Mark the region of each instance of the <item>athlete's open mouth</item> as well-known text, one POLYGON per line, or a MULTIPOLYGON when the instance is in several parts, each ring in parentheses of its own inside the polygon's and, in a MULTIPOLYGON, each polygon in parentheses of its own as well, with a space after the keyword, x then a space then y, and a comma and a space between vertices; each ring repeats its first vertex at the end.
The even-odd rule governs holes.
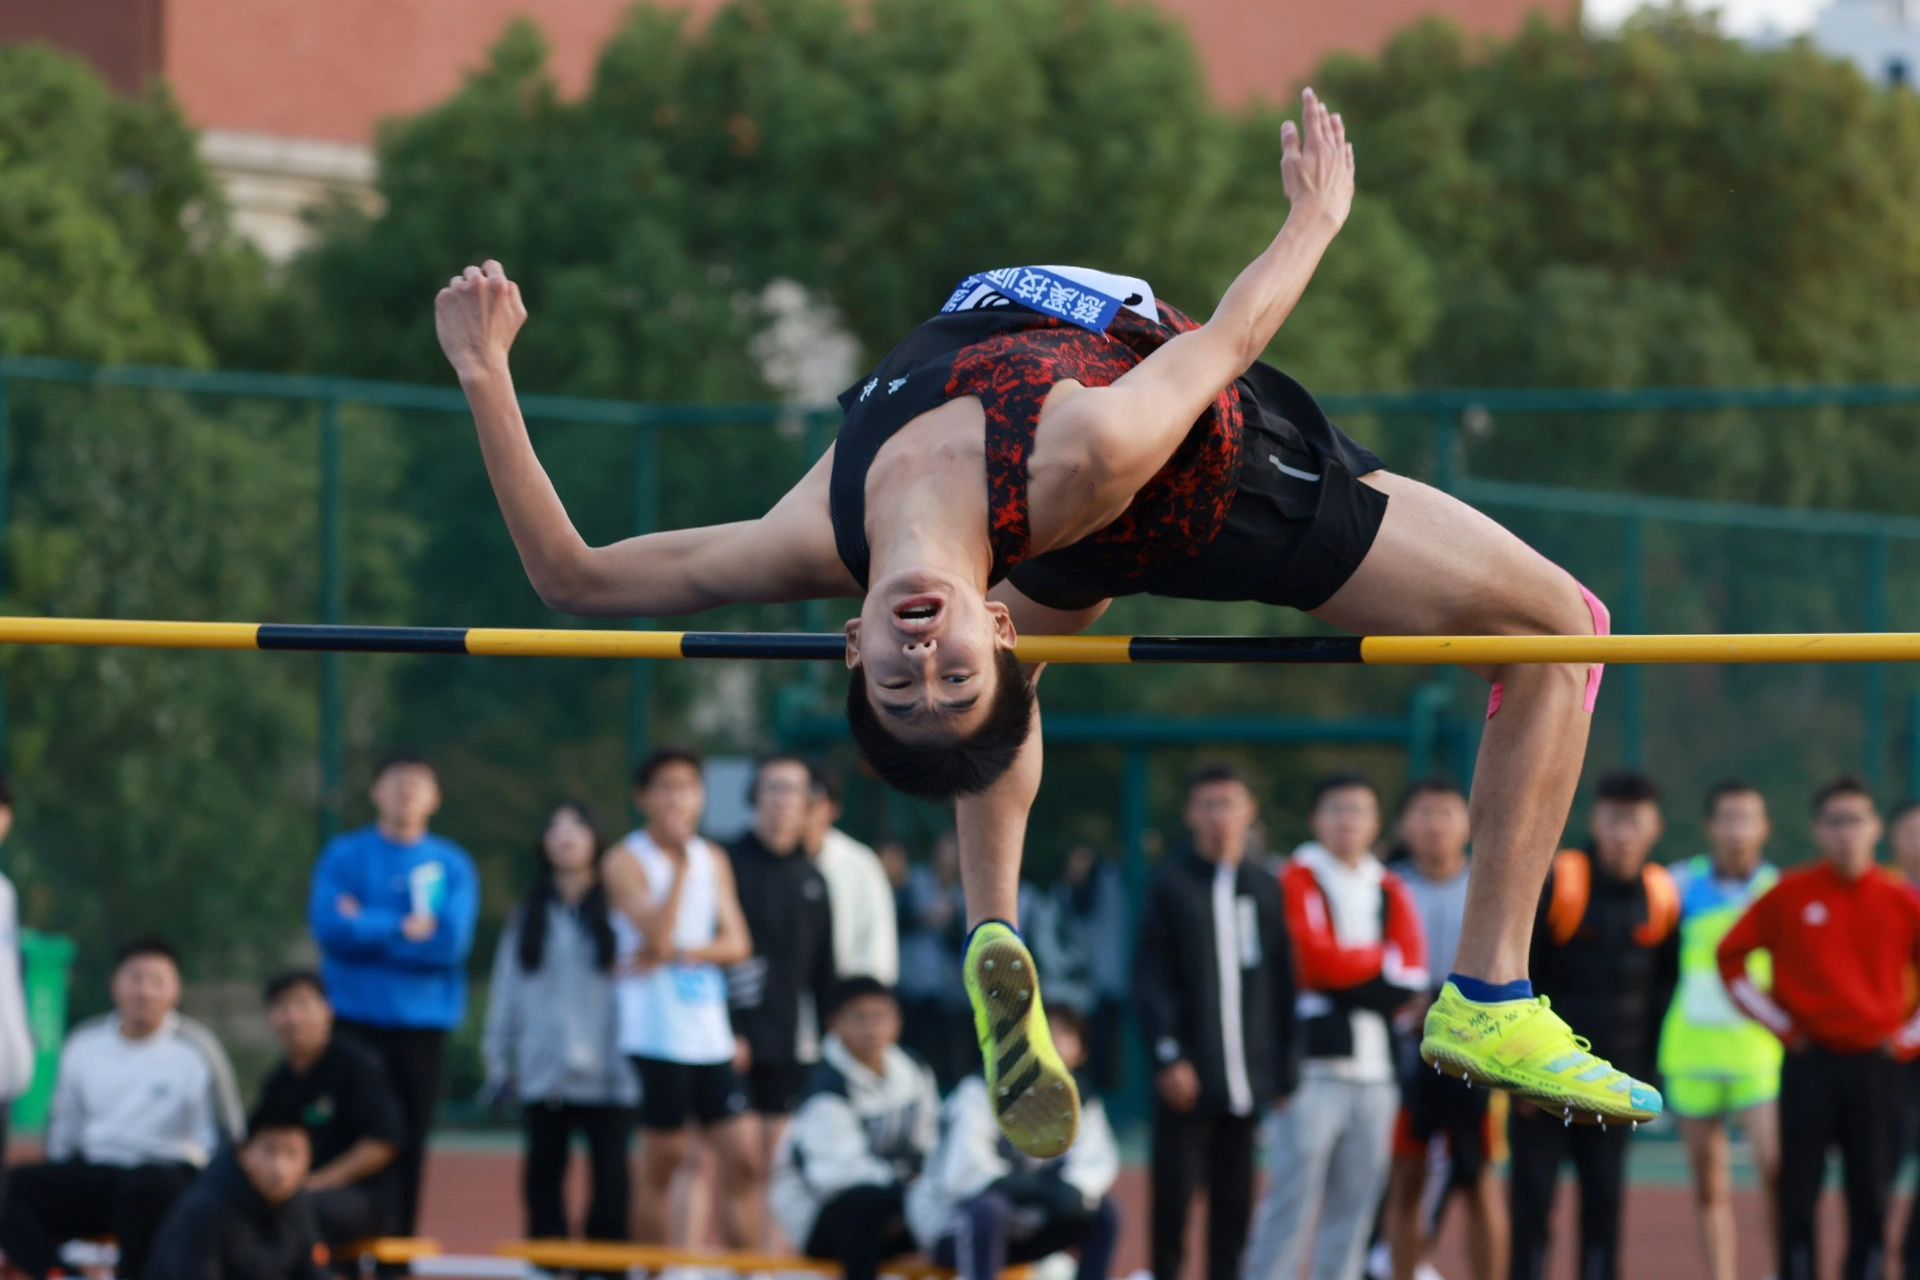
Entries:
POLYGON ((897 604, 893 610, 896 625, 906 631, 924 631, 936 624, 944 610, 944 597, 929 594, 911 597, 897 604))

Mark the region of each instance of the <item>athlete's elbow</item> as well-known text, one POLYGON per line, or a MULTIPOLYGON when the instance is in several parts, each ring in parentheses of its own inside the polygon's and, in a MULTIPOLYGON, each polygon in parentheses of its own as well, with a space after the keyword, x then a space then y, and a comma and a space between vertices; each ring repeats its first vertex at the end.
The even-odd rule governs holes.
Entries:
POLYGON ((548 610, 561 614, 582 615, 588 612, 586 606, 587 596, 578 577, 551 569, 537 570, 529 565, 529 580, 542 603, 548 610))

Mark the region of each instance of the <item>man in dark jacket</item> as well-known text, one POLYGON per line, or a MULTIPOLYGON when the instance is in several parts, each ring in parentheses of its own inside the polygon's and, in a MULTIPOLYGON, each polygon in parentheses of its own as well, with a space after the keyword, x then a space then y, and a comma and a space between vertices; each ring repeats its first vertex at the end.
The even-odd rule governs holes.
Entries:
MULTIPOLYGON (((1678 980, 1679 893, 1666 869, 1648 860, 1663 831, 1658 787, 1641 773, 1615 772, 1598 781, 1591 818, 1592 852, 1570 849, 1555 856, 1530 953, 1534 985, 1569 1022, 1593 1033, 1594 1052, 1640 1080, 1653 1077, 1661 1022, 1678 980)), ((1516 1102, 1509 1121, 1512 1270, 1514 1280, 1538 1280, 1545 1276, 1552 1202, 1562 1161, 1573 1161, 1580 1185, 1580 1241, 1577 1274, 1585 1280, 1616 1280, 1629 1127, 1574 1125, 1529 1103, 1516 1102)))
POLYGON ((1244 860, 1258 808, 1245 778, 1227 766, 1199 770, 1189 782, 1185 815, 1193 847, 1172 856, 1159 868, 1146 893, 1135 953, 1134 991, 1141 1032, 1157 1070, 1153 1125, 1151 1251, 1155 1280, 1177 1280, 1182 1271, 1184 1230, 1192 1197, 1201 1185, 1209 1187, 1208 1280, 1236 1278, 1250 1223, 1255 1132, 1265 1107, 1291 1094, 1297 1082, 1294 973, 1279 884, 1274 876, 1244 860))
POLYGON ((755 1159, 722 1193, 764 1200, 772 1157, 805 1088, 811 1063, 817 1062, 821 1020, 835 980, 832 918, 826 882, 802 846, 815 771, 799 757, 777 756, 762 760, 755 772, 751 790, 754 807, 754 826, 728 847, 741 907, 752 942, 753 956, 727 970, 729 1007, 736 1046, 735 1070, 746 1090, 750 1113, 742 1122, 760 1130, 757 1140, 748 1137, 755 1159))
POLYGON ((247 1140, 236 1150, 223 1150, 172 1208, 153 1245, 143 1280, 319 1280, 323 1273, 316 1258, 318 1237, 308 1199, 300 1192, 310 1170, 311 1152, 305 1123, 298 1111, 261 1109, 251 1119, 247 1140))

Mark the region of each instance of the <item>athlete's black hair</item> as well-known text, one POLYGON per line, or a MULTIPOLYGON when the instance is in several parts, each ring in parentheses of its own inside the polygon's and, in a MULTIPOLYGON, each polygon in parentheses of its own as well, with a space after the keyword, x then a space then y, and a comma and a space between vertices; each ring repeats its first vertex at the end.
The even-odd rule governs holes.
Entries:
POLYGON ((860 670, 852 671, 846 704, 849 726, 859 753, 880 779, 902 792, 923 799, 944 801, 984 791, 1009 770, 1031 731, 1034 693, 1019 661, 1010 650, 1000 649, 996 655, 997 681, 985 720, 971 735, 955 740, 909 741, 895 736, 875 713, 860 670))

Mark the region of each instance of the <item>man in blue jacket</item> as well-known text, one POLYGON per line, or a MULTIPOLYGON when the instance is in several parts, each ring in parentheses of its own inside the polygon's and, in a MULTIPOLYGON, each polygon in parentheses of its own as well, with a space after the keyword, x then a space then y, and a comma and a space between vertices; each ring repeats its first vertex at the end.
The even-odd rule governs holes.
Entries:
POLYGON ((479 903, 477 876, 465 850, 427 829, 442 800, 437 775, 425 758, 405 754, 390 756, 378 769, 371 792, 377 824, 336 837, 322 853, 313 881, 308 918, 322 955, 325 981, 338 1015, 336 1026, 375 1050, 387 1067, 401 1105, 406 1133, 395 1161, 396 1229, 406 1235, 415 1230, 427 1135, 440 1091, 445 1038, 462 1021, 467 991, 466 965, 473 941, 479 903))

